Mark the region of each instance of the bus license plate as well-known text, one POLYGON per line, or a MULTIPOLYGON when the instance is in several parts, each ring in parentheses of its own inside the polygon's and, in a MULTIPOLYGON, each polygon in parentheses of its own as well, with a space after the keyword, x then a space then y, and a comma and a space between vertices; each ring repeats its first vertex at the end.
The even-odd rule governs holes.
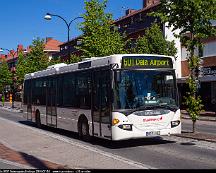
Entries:
POLYGON ((160 135, 160 131, 149 131, 151 132, 146 132, 146 136, 155 136, 160 135))

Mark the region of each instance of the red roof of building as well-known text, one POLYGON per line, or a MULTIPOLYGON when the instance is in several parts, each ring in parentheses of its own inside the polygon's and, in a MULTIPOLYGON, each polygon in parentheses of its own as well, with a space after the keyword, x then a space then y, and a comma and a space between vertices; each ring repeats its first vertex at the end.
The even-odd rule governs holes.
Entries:
POLYGON ((59 51, 60 49, 59 45, 60 45, 63 43, 59 41, 51 38, 50 38, 48 39, 47 40, 45 44, 45 49, 43 50, 47 51, 50 50, 54 50, 59 51))
POLYGON ((2 54, 1 54, 0 55, 0 62, 3 58, 4 60, 6 55, 2 54))

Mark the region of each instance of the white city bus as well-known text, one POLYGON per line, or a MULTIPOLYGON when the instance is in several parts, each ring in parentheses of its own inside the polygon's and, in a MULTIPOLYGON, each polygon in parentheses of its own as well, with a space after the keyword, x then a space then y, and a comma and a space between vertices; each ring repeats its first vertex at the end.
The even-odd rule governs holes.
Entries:
POLYGON ((45 70, 25 75, 24 85, 23 108, 27 119, 36 123, 39 128, 41 124, 71 131, 77 132, 82 139, 87 140, 90 136, 94 136, 114 140, 121 140, 135 138, 141 138, 181 133, 181 125, 175 69, 173 66, 175 58, 162 55, 140 54, 118 54, 105 57, 92 57, 81 62, 67 65, 65 64, 59 64, 49 67, 45 70))

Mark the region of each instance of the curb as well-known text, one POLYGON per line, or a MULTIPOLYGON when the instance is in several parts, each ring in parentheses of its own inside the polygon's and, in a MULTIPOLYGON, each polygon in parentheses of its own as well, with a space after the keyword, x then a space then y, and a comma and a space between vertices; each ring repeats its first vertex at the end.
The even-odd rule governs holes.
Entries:
MULTIPOLYGON (((212 121, 212 122, 216 121, 216 116, 214 119, 212 118, 213 119, 207 118, 202 117, 201 120, 199 117, 198 120, 203 121, 212 121)), ((190 119, 191 121, 191 118, 187 116, 181 116, 182 119, 190 119)))
POLYGON ((188 136, 183 134, 177 134, 173 136, 175 136, 185 138, 196 139, 194 140, 203 141, 212 142, 216 143, 216 139, 210 139, 200 138, 192 136, 188 136))
POLYGON ((23 111, 19 108, 15 108, 7 107, 3 106, 5 107, 0 106, 0 109, 5 110, 12 112, 21 112, 23 111))

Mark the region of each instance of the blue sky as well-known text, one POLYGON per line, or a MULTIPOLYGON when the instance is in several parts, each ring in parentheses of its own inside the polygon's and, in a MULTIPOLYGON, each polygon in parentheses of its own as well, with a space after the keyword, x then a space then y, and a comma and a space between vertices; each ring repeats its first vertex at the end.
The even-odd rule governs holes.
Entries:
MULTIPOLYGON (((49 21, 44 20, 44 15, 48 12, 59 15, 65 18, 68 22, 72 19, 84 13, 84 0, 1 0, 0 13, 0 48, 15 49, 18 44, 23 44, 25 47, 31 44, 33 39, 38 37, 41 38, 52 37, 60 41, 65 42, 67 39, 67 31, 65 23, 60 19, 56 17, 49 21)), ((107 8, 106 11, 112 13, 114 19, 118 19, 119 17, 123 16, 127 8, 137 9, 141 9, 142 7, 143 0, 108 0, 107 8)), ((78 30, 78 23, 82 21, 82 19, 78 19, 72 23, 71 28, 70 37, 76 37, 82 33, 78 30)))

